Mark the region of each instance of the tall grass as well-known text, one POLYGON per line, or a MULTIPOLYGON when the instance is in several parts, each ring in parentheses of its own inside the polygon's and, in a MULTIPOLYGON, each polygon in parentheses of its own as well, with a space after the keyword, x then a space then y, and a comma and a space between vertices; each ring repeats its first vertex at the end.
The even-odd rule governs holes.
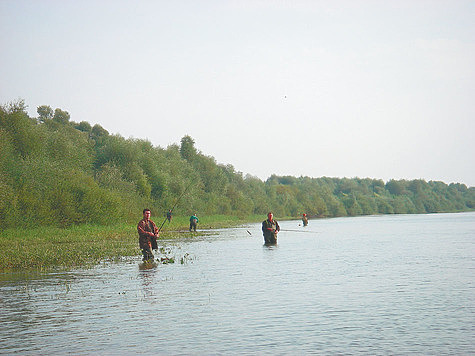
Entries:
MULTIPOLYGON (((0 232, 0 270, 42 270, 54 268, 61 268, 66 269, 70 268, 92 266, 102 261, 115 261, 127 256, 141 255, 138 243, 138 235, 135 224, 117 224, 110 226, 102 226, 85 224, 68 228, 46 227, 41 227, 29 229, 8 229, 0 232)), ((167 239, 188 236, 197 236, 199 232, 188 235, 182 232, 188 232, 189 224, 189 217, 179 216, 174 216, 170 223, 166 220, 161 232, 161 239, 167 239)), ((200 217, 199 230, 204 229, 221 228, 238 225, 246 221, 256 221, 257 217, 250 217, 244 220, 235 217, 220 215, 200 217)), ((164 219, 156 217, 154 220, 159 228, 162 224, 164 219)))
POLYGON ((0 234, 0 269, 42 269, 52 267, 66 267, 83 266, 96 263, 102 260, 117 258, 121 256, 134 254, 137 248, 132 226, 126 226, 102 227, 90 225, 83 225, 65 229, 50 227, 42 227, 26 230, 8 229, 0 234))

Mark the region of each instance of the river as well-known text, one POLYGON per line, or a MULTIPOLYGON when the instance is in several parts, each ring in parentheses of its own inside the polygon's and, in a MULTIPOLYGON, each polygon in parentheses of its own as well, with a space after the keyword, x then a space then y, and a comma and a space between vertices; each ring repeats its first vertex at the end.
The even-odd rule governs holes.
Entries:
POLYGON ((218 230, 210 236, 159 242, 168 257, 175 257, 175 264, 160 264, 151 268, 141 265, 140 256, 125 258, 121 262, 100 264, 94 268, 64 272, 4 273, 0 275, 0 354, 41 354, 112 355, 125 354, 170 355, 269 354, 345 354, 384 355, 429 354, 434 355, 475 354, 475 213, 406 215, 389 215, 310 220, 308 227, 299 226, 299 221, 282 221, 277 246, 264 247, 259 223, 238 228, 218 230))

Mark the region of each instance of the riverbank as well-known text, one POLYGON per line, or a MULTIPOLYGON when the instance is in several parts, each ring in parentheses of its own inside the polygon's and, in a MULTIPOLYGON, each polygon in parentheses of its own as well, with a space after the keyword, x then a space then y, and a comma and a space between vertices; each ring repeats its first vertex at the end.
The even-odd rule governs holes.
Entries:
MULTIPOLYGON (((74 226, 69 228, 41 227, 30 229, 8 229, 0 232, 0 271, 17 270, 32 270, 65 269, 77 267, 86 267, 95 265, 102 261, 110 261, 119 260, 125 257, 142 255, 138 245, 138 236, 135 224, 116 224, 108 226, 86 225, 74 226)), ((213 229, 231 227, 262 220, 262 216, 237 217, 220 215, 201 217, 198 226, 199 231, 190 233, 188 230, 189 226, 188 217, 174 216, 171 222, 166 221, 161 231, 160 239, 187 238, 192 238, 208 232, 213 229)), ((163 224, 163 219, 153 219, 159 228, 163 224)))

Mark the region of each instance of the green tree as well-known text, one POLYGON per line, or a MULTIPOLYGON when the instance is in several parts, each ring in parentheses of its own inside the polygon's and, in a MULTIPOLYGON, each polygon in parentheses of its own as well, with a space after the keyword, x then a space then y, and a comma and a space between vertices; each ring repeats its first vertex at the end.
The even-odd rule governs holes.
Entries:
POLYGON ((232 215, 263 214, 273 211, 277 217, 300 216, 304 212, 313 216, 344 216, 349 215, 465 211, 475 209, 475 188, 456 183, 448 185, 442 182, 418 180, 411 181, 391 180, 386 184, 381 180, 366 178, 295 177, 273 175, 263 183, 259 178, 237 172, 231 164, 218 164, 212 156, 206 156, 196 149, 194 140, 188 135, 182 138, 181 145, 173 144, 164 149, 154 146, 147 140, 126 139, 118 135, 111 135, 99 125, 92 126, 84 121, 78 124, 70 120, 69 113, 57 108, 54 113, 46 104, 38 108, 39 119, 29 117, 23 100, 0 106, 0 227, 26 227, 40 224, 66 226, 73 224, 91 223, 108 224, 107 217, 136 222, 137 214, 145 205, 157 211, 164 211, 174 205, 176 199, 184 193, 183 203, 176 207, 175 214, 189 214, 195 211, 205 214, 227 214, 232 215))
POLYGON ((188 161, 192 161, 197 154, 196 148, 194 146, 195 142, 188 134, 181 139, 180 153, 182 158, 188 161))
POLYGON ((43 145, 42 143, 44 139, 43 132, 36 127, 35 121, 28 117, 27 113, 24 110, 24 103, 21 102, 17 103, 12 103, 7 106, 0 107, 0 128, 10 137, 17 153, 23 157, 40 153, 43 145))
POLYGON ((390 180, 386 185, 386 188, 391 194, 396 195, 400 195, 404 194, 405 190, 403 182, 394 180, 390 180))
POLYGON ((46 105, 42 105, 37 108, 37 112, 39 116, 38 118, 39 122, 40 122, 44 123, 45 121, 50 120, 53 118, 54 113, 51 107, 46 105))
POLYGON ((75 127, 77 130, 89 133, 91 133, 92 129, 91 125, 87 122, 85 121, 81 121, 79 124, 75 125, 75 127))
POLYGON ((362 215, 363 212, 358 202, 354 196, 349 196, 342 199, 343 203, 345 206, 347 213, 349 216, 353 216, 362 215))
POLYGON ((56 108, 52 119, 55 122, 64 125, 68 124, 70 119, 70 114, 66 111, 64 111, 58 108, 56 108))

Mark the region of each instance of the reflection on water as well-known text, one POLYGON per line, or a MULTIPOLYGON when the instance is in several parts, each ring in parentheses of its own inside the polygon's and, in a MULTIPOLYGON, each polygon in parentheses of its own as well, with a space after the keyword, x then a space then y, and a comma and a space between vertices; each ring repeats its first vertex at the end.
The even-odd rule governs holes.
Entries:
POLYGON ((116 263, 103 264, 92 269, 58 273, 0 274, 0 354, 97 354, 306 354, 475 354, 473 326, 475 305, 474 280, 475 213, 406 216, 374 216, 309 221, 310 233, 299 233, 298 221, 284 221, 277 246, 264 246, 259 224, 236 229, 219 230, 217 235, 180 241, 162 241, 163 251, 176 258, 174 264, 143 265, 139 256, 116 263))
POLYGON ((155 278, 158 271, 157 266, 159 265, 156 263, 140 263, 139 266, 139 277, 142 283, 143 295, 146 298, 155 296, 154 287, 154 283, 156 282, 155 278))

